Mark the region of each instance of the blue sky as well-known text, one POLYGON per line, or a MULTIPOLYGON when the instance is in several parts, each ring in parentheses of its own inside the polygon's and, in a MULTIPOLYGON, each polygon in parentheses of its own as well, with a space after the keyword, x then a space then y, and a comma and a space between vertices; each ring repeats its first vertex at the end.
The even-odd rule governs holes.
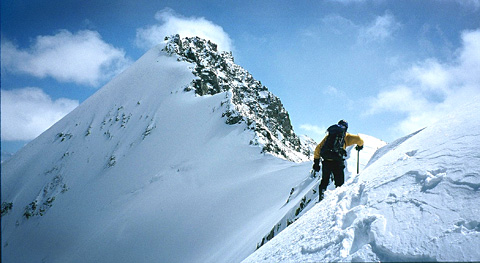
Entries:
POLYGON ((434 0, 412 1, 361 0, 289 1, 150 1, 145 0, 117 1, 32 0, 28 1, 1 0, 1 129, 2 151, 13 152, 39 134, 90 96, 116 75, 131 64, 167 34, 196 35, 213 40, 223 49, 232 51, 237 64, 245 68, 280 98, 289 113, 296 132, 321 140, 327 127, 343 118, 350 123, 350 132, 368 134, 388 142, 431 124, 444 116, 472 94, 480 92, 480 0, 434 0))

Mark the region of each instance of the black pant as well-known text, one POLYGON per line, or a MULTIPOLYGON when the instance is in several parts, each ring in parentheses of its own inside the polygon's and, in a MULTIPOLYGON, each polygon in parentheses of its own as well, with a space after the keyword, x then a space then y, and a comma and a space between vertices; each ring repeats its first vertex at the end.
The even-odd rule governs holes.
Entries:
POLYGON ((329 183, 329 180, 332 172, 334 176, 335 186, 338 187, 342 186, 344 183, 344 167, 345 169, 344 161, 331 161, 325 160, 323 161, 322 162, 322 178, 321 182, 319 186, 319 192, 320 200, 323 199, 323 193, 326 189, 329 183))

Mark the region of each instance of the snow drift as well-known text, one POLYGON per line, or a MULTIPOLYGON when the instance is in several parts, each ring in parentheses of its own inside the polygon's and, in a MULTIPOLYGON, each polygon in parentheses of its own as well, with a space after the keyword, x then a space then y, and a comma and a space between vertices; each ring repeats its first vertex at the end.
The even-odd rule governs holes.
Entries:
POLYGON ((476 96, 442 121, 392 143, 377 151, 367 168, 343 187, 327 192, 325 199, 288 228, 249 257, 243 262, 315 262, 338 261, 344 262, 403 261, 480 261, 480 255, 480 191, 480 108, 480 97, 476 96))

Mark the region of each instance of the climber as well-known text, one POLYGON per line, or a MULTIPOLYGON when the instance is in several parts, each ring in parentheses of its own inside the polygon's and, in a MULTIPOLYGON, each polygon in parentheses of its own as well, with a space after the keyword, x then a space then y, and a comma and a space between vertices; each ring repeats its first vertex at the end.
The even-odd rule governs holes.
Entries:
POLYGON ((319 186, 319 203, 323 198, 324 192, 328 186, 330 177, 333 172, 335 186, 338 187, 342 186, 344 182, 345 157, 347 156, 346 147, 351 145, 356 144, 356 150, 359 151, 363 149, 364 141, 357 135, 347 134, 348 124, 345 120, 340 120, 337 124, 330 126, 327 130, 327 134, 325 137, 317 146, 314 153, 314 159, 313 170, 318 173, 320 169, 320 159, 322 159, 322 175, 321 182, 319 186))

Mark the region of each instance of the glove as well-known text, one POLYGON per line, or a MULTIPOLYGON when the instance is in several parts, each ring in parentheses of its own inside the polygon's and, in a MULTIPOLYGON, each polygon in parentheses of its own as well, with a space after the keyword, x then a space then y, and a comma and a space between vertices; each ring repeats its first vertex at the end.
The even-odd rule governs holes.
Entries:
POLYGON ((317 172, 321 171, 320 170, 320 159, 314 159, 313 170, 317 172))
POLYGON ((363 149, 363 145, 361 146, 358 145, 354 148, 358 151, 359 151, 363 149))

